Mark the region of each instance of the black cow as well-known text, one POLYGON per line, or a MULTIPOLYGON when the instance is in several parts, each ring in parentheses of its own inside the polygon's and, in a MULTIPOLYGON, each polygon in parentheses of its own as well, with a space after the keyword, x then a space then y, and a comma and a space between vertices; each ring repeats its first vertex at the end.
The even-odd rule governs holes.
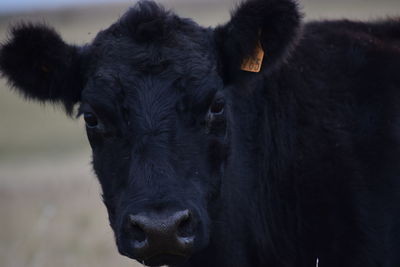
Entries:
POLYGON ((79 113, 85 118, 88 137, 93 151, 93 166, 103 189, 103 197, 119 250, 122 254, 152 266, 167 264, 175 266, 242 266, 292 267, 315 266, 317 258, 321 267, 396 267, 400 266, 400 19, 394 19, 371 22, 329 21, 302 24, 296 3, 290 0, 249 0, 238 7, 227 24, 214 28, 204 28, 187 19, 180 18, 152 2, 144 1, 137 4, 113 25, 98 34, 92 43, 82 46, 65 44, 54 30, 44 25, 21 24, 12 29, 10 38, 2 47, 0 55, 0 69, 14 87, 30 99, 63 104, 68 114, 72 114, 74 105, 79 103, 79 113))

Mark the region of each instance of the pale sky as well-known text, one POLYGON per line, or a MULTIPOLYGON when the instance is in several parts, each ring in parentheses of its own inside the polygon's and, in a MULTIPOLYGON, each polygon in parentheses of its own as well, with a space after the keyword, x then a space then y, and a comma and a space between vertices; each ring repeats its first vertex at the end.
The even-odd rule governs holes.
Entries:
MULTIPOLYGON (((42 9, 50 9, 64 7, 69 7, 78 5, 83 4, 109 3, 125 2, 124 0, 0 0, 0 13, 6 13, 18 11, 26 11, 42 9)), ((129 0, 133 2, 135 0, 129 0)))

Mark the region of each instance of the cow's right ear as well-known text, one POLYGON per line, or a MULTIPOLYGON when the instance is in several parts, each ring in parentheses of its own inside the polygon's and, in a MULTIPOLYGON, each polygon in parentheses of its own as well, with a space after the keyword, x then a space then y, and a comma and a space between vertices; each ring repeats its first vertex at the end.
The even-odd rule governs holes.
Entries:
POLYGON ((288 57, 291 51, 296 45, 300 35, 301 23, 302 14, 300 14, 296 0, 248 0, 240 4, 232 14, 231 19, 227 24, 217 27, 214 32, 214 37, 218 52, 220 73, 226 82, 239 79, 245 75, 256 75, 263 72, 270 72, 277 69, 288 57))
POLYGON ((66 44, 56 32, 50 27, 43 25, 22 24, 11 29, 10 33, 10 37, 0 48, 0 72, 8 79, 9 83, 19 91, 22 92, 25 97, 43 102, 61 103, 65 106, 67 113, 71 114, 73 106, 80 100, 82 87, 81 62, 80 48, 66 44))

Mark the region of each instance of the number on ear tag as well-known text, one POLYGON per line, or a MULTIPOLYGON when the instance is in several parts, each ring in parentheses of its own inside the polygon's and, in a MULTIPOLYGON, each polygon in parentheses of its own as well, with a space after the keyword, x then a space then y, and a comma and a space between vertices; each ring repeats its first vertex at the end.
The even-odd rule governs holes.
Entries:
POLYGON ((261 71, 263 59, 265 54, 260 42, 261 41, 258 41, 253 55, 248 57, 249 58, 244 59, 243 64, 242 62, 241 70, 249 72, 253 72, 257 73, 261 71))

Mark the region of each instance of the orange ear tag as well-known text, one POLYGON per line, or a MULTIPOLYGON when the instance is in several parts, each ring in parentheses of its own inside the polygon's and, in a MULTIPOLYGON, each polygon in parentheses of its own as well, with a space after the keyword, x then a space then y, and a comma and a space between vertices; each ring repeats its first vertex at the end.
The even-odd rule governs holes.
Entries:
POLYGON ((244 59, 241 66, 241 70, 249 72, 253 72, 257 73, 261 71, 263 59, 265 54, 260 42, 261 41, 258 41, 253 55, 248 57, 244 59))

